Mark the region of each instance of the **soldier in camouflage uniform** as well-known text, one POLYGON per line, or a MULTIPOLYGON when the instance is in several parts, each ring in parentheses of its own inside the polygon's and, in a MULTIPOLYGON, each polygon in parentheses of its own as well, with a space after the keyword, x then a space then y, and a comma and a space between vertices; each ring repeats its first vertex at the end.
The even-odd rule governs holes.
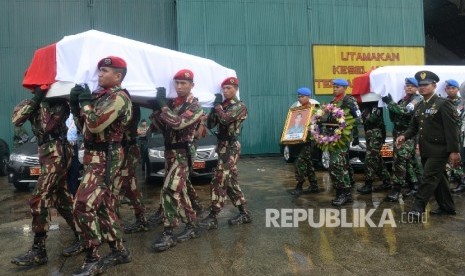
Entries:
MULTIPOLYGON (((140 107, 136 104, 133 103, 132 108, 132 117, 124 133, 122 144, 124 155, 121 168, 115 178, 114 184, 112 189, 115 196, 119 199, 120 195, 129 199, 130 203, 133 208, 136 221, 133 223, 124 227, 124 233, 133 233, 141 231, 148 231, 148 223, 145 215, 146 209, 143 203, 139 192, 137 186, 136 169, 141 157, 140 149, 137 143, 137 126, 141 116, 140 107)), ((121 205, 118 199, 118 209, 121 205)))
MULTIPOLYGON (((336 191, 336 198, 332 201, 332 205, 336 206, 340 206, 352 201, 350 177, 349 176, 349 170, 348 153, 350 144, 348 142, 343 148, 330 152, 330 162, 329 171, 331 180, 336 191)), ((355 98, 350 95, 346 95, 346 90, 349 84, 346 80, 340 79, 335 79, 333 82, 333 93, 334 97, 331 103, 344 110, 347 110, 355 118, 355 123, 351 135, 353 139, 352 145, 356 145, 359 144, 358 133, 358 126, 360 122, 361 113, 356 102, 355 98)))
POLYGON ((207 121, 207 127, 211 129, 217 126, 218 130, 217 136, 218 142, 217 146, 218 162, 215 173, 211 183, 211 199, 210 214, 201 221, 200 225, 208 229, 216 229, 218 225, 216 217, 222 209, 227 196, 229 197, 234 206, 238 207, 240 213, 235 217, 228 220, 229 225, 233 225, 252 222, 251 217, 246 207, 246 201, 243 193, 238 184, 237 160, 239 159, 241 146, 237 139, 240 132, 242 123, 247 117, 247 107, 236 97, 239 81, 236 77, 229 77, 222 82, 222 88, 225 99, 223 102, 221 94, 215 94, 214 107, 207 121))
MULTIPOLYGON (((390 94, 389 94, 381 99, 387 104, 391 120, 394 124, 393 135, 395 141, 397 137, 407 130, 414 112, 414 109, 417 104, 422 101, 422 97, 417 94, 418 86, 418 81, 414 78, 406 78, 404 88, 406 95, 397 103, 394 102, 390 94)), ((392 188, 386 199, 387 201, 396 202, 399 200, 401 189, 406 183, 407 174, 409 166, 413 166, 415 155, 416 138, 414 137, 407 140, 400 146, 394 145, 393 175, 392 178, 392 188)), ((417 181, 416 177, 413 173, 410 177, 409 188, 413 191, 417 185, 416 181, 417 181)))
POLYGON ((386 136, 386 131, 383 116, 383 110, 377 106, 379 102, 370 102, 362 103, 362 117, 364 126, 367 149, 366 149, 365 185, 357 190, 360 194, 368 194, 372 193, 372 185, 377 174, 382 180, 384 185, 390 185, 390 176, 381 155, 381 149, 386 136))
POLYGON ((18 256, 12 259, 12 263, 19 265, 45 264, 48 260, 45 245, 50 218, 49 207, 55 207, 59 213, 66 221, 73 231, 76 238, 72 245, 64 250, 63 254, 73 255, 82 251, 79 241, 72 212, 72 197, 67 190, 67 172, 71 163, 72 150, 66 139, 67 128, 65 122, 69 115, 69 105, 65 99, 53 98, 45 98, 46 88, 35 87, 33 99, 24 100, 16 106, 11 120, 15 126, 21 126, 29 119, 34 134, 38 138, 39 150, 39 161, 41 168, 37 184, 29 201, 32 218, 32 230, 35 234, 32 248, 26 254, 18 256))
POLYGON ((14 145, 14 149, 18 148, 21 145, 28 141, 29 136, 23 125, 20 126, 15 126, 14 129, 14 134, 13 139, 14 145))
POLYGON ((153 124, 162 131, 165 143, 165 176, 161 196, 164 220, 164 230, 161 236, 153 243, 152 248, 158 252, 167 250, 178 242, 186 241, 192 238, 198 237, 198 232, 195 224, 196 218, 196 214, 191 205, 191 202, 187 194, 187 188, 186 184, 192 160, 190 154, 195 132, 203 112, 196 98, 192 95, 191 91, 194 86, 192 71, 184 69, 177 72, 174 77, 176 91, 178 96, 177 98, 166 101, 166 93, 165 88, 157 88, 157 93, 156 102, 158 106, 150 117, 153 124), (173 228, 178 225, 180 219, 187 224, 183 232, 176 236, 173 233, 173 228))
MULTIPOLYGON (((318 193, 320 190, 318 186, 317 180, 312 160, 312 150, 313 148, 311 142, 310 135, 307 135, 307 140, 304 144, 298 145, 300 148, 299 154, 295 166, 295 176, 297 183, 295 189, 291 193, 292 195, 297 196, 301 195, 303 193, 318 193), (307 176, 310 184, 310 186, 303 192, 303 184, 307 176)), ((310 102, 311 90, 306 87, 302 87, 297 90, 298 100, 301 106, 310 108, 311 104, 310 102)))
POLYGON ((110 266, 131 261, 131 253, 124 247, 120 223, 115 210, 116 197, 112 192, 114 180, 121 166, 124 154, 121 144, 124 132, 132 116, 132 104, 128 92, 121 87, 121 83, 127 72, 126 62, 118 57, 110 56, 99 61, 97 66, 98 70, 98 83, 100 88, 91 95, 89 88, 76 85, 70 92, 71 109, 73 113, 77 128, 81 130, 84 140, 85 149, 83 158, 84 170, 82 181, 77 191, 74 204, 74 214, 80 233, 86 253, 83 265, 73 275, 92 275, 102 272, 110 266), (111 251, 106 257, 101 258, 98 251, 103 240, 109 243, 111 251))
MULTIPOLYGON (((465 103, 464 99, 458 96, 459 89, 460 85, 456 80, 450 79, 445 81, 446 85, 445 90, 447 94, 447 99, 451 100, 456 108, 459 115, 459 129, 462 130, 462 123, 465 113, 464 107, 465 103)), ((451 167, 451 172, 450 170, 451 178, 454 179, 458 183, 457 187, 451 190, 451 192, 456 193, 460 193, 465 191, 465 174, 462 166, 458 166, 454 168, 451 167)), ((460 145, 463 145, 463 130, 460 133, 460 145)))

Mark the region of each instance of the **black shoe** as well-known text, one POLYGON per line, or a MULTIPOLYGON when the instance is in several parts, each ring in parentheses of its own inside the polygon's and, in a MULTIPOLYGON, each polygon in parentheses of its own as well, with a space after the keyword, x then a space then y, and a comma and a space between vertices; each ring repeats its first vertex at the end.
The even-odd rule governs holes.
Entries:
POLYGON ((372 184, 370 184, 366 183, 363 187, 357 189, 357 193, 358 192, 361 194, 371 194, 372 192, 372 184))
POLYGON ((316 184, 311 184, 307 189, 303 190, 303 193, 306 194, 317 193, 321 192, 321 191, 318 185, 316 184))
POLYGON ((400 197, 400 192, 397 190, 391 190, 386 198, 386 201, 393 202, 398 202, 400 197))
POLYGON ((165 251, 172 247, 174 247, 177 243, 176 238, 171 230, 167 231, 166 229, 162 234, 152 245, 152 247, 155 251, 160 252, 165 251))
POLYGON ((230 225, 234 225, 247 223, 251 223, 252 221, 251 216, 248 214, 250 213, 241 213, 235 217, 228 220, 228 224, 230 225))
POLYGON ((39 265, 47 264, 48 260, 47 254, 45 248, 40 248, 35 245, 33 245, 31 250, 30 250, 26 253, 13 258, 10 262, 19 266, 30 266, 34 264, 39 265))
POLYGON ((99 274, 103 272, 104 271, 100 271, 99 266, 99 260, 95 258, 91 259, 88 259, 86 258, 82 266, 77 270, 73 272, 73 276, 91 276, 99 274))
POLYGON ((291 193, 291 195, 298 197, 299 196, 303 194, 303 190, 301 189, 294 189, 291 193))
POLYGON ((410 189, 404 193, 403 194, 404 197, 412 197, 414 196, 419 192, 415 189, 410 189))
POLYGON ((388 181, 383 181, 383 184, 379 186, 374 188, 375 191, 381 191, 390 190, 392 187, 391 183, 388 181))
POLYGON ((440 208, 434 209, 436 210, 431 210, 430 213, 431 215, 435 215, 439 216, 444 215, 456 215, 456 211, 454 210, 445 210, 439 207, 440 208))
POLYGON ((451 190, 452 193, 460 193, 465 191, 465 184, 462 184, 460 185, 456 188, 451 190))
POLYGON ((62 250, 62 255, 67 257, 76 255, 82 252, 84 249, 81 242, 80 242, 79 238, 76 238, 71 245, 62 250))
POLYGON ((189 240, 193 238, 197 238, 201 235, 199 235, 197 227, 196 227, 193 225, 187 224, 185 228, 181 233, 176 236, 176 240, 179 242, 183 242, 189 240))
POLYGON ((147 218, 147 221, 150 223, 158 225, 162 223, 163 223, 163 219, 164 215, 161 208, 159 208, 155 213, 147 218))
POLYGON ((207 230, 216 229, 218 228, 218 224, 217 219, 215 215, 209 214, 208 216, 200 221, 199 226, 206 229, 207 230))
POLYGON ((353 202, 352 196, 350 192, 342 192, 337 198, 332 201, 332 205, 337 206, 341 206, 347 203, 353 202))
POLYGON ((199 201, 197 200, 191 200, 191 204, 193 209, 196 213, 198 217, 203 211, 203 208, 199 201))
POLYGON ((132 261, 132 256, 130 252, 125 247, 123 250, 119 250, 112 248, 111 252, 106 256, 99 261, 98 268, 98 273, 102 273, 109 268, 116 265, 128 263, 132 261))
POLYGON ((148 226, 148 222, 140 219, 138 219, 132 224, 128 225, 123 228, 124 229, 124 233, 128 234, 133 233, 145 231, 147 231, 149 230, 148 226))

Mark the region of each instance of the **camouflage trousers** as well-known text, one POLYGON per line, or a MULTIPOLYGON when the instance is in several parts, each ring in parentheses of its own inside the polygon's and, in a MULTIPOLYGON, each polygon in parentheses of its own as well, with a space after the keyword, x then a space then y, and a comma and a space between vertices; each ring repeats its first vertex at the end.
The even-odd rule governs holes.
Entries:
MULTIPOLYGON (((137 188, 136 169, 141 157, 139 146, 136 144, 126 146, 123 150, 124 154, 124 159, 120 169, 117 174, 114 181, 114 185, 112 187, 112 192, 117 198, 121 195, 126 197, 129 199, 130 203, 133 208, 135 217, 140 220, 146 221, 145 214, 146 209, 143 203, 141 198, 140 193, 137 188)), ((118 200, 117 204, 117 208, 119 208, 120 204, 118 200)))
POLYGON ((222 209, 227 196, 229 197, 234 206, 238 206, 247 204, 243 193, 238 184, 238 176, 237 163, 239 159, 241 146, 239 142, 237 141, 231 143, 227 141, 219 141, 217 148, 218 158, 218 162, 215 173, 211 183, 211 211, 217 215, 222 209))
POLYGON ((35 233, 46 233, 49 229, 49 223, 50 219, 49 208, 53 206, 57 209, 58 213, 64 218, 73 231, 76 231, 72 208, 73 200, 71 195, 68 191, 66 179, 67 179, 67 172, 71 164, 72 149, 70 145, 66 145, 66 154, 63 154, 63 147, 59 140, 54 142, 46 143, 39 147, 39 152, 40 174, 35 188, 29 201, 32 218, 32 231, 35 233), (66 156, 66 161, 64 158, 66 156))
POLYGON ((111 156, 109 159, 110 163, 109 182, 108 186, 105 182, 107 160, 105 151, 90 151, 86 149, 84 153, 84 174, 80 185, 77 191, 74 206, 74 215, 80 236, 85 248, 92 248, 94 251, 94 255, 98 256, 97 248, 101 245, 102 240, 108 242, 116 242, 117 249, 123 248, 122 241, 122 234, 119 219, 115 212, 116 197, 112 192, 112 184, 121 166, 123 155, 123 149, 120 147, 109 152, 111 156))
POLYGON ((329 169, 330 177, 333 185, 336 190, 339 190, 345 188, 350 188, 349 165, 347 156, 349 147, 347 144, 344 149, 333 152, 330 152, 329 169))
POLYGON ((312 160, 312 147, 311 143, 305 143, 301 149, 298 156, 295 167, 295 178, 298 183, 302 183, 305 181, 305 177, 308 177, 310 184, 317 184, 317 180, 312 160))
POLYGON ((375 180, 376 175, 377 176, 384 181, 390 181, 390 175, 385 165, 381 155, 381 151, 383 143, 383 137, 381 129, 374 129, 366 131, 366 145, 367 145, 365 162, 366 168, 365 177, 366 181, 371 181, 375 180))
POLYGON ((186 151, 183 149, 178 149, 174 150, 165 150, 165 175, 163 189, 162 187, 161 200, 164 217, 164 227, 176 227, 179 223, 179 219, 185 223, 190 223, 196 221, 196 214, 192 207, 191 202, 187 193, 187 180, 189 176, 189 170, 186 151))
MULTIPOLYGON (((394 144, 393 169, 392 183, 394 187, 398 188, 405 186, 406 182, 406 177, 408 176, 409 166, 412 167, 410 171, 413 172, 413 166, 414 166, 412 162, 416 162, 415 159, 415 139, 407 139, 399 148, 394 144)), ((411 173, 410 178, 410 182, 418 182, 415 174, 411 173)), ((395 141, 397 137, 394 137, 394 141, 395 141)))

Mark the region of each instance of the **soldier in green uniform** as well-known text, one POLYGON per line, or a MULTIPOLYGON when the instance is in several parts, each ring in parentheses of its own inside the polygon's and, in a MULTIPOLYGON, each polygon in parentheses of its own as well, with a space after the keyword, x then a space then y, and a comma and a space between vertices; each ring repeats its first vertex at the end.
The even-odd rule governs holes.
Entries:
MULTIPOLYGON (((417 94, 418 84, 417 80, 414 78, 406 78, 404 88, 405 92, 405 96, 397 103, 394 102, 390 94, 389 94, 381 99, 387 104, 390 116, 390 118, 394 125, 393 133, 394 141, 408 128, 414 113, 414 109, 417 104, 422 101, 422 97, 417 94)), ((394 145, 393 175, 392 180, 392 188, 386 199, 388 201, 397 202, 399 199, 402 187, 406 185, 406 180, 409 167, 413 165, 415 154, 416 139, 413 137, 407 140, 401 145, 394 145)), ((410 189, 414 189, 418 182, 415 174, 410 170, 411 174, 409 183, 410 189)))
POLYGON ((210 214, 201 221, 200 225, 208 229, 215 229, 218 227, 217 216, 223 208, 227 195, 231 201, 239 210, 239 214, 235 217, 228 220, 229 225, 234 225, 246 223, 251 223, 252 219, 246 207, 246 200, 243 193, 238 184, 238 178, 237 163, 239 159, 241 146, 238 139, 243 121, 247 118, 247 109, 244 103, 238 99, 236 95, 238 90, 239 80, 235 77, 229 77, 224 80, 221 85, 224 97, 224 102, 221 94, 216 94, 213 111, 209 114, 207 122, 207 127, 211 129, 217 126, 218 130, 217 136, 218 140, 217 150, 218 156, 218 164, 213 178, 211 184, 211 199, 210 214))
POLYGON ((89 88, 77 85, 70 91, 70 102, 76 125, 83 135, 85 148, 83 160, 84 170, 82 180, 75 197, 74 206, 74 216, 82 239, 86 254, 83 265, 73 275, 93 275, 101 272, 113 265, 130 262, 132 258, 130 253, 123 244, 121 226, 115 209, 116 197, 112 192, 114 180, 121 167, 124 153, 121 144, 124 132, 132 116, 132 105, 129 94, 121 85, 127 71, 126 63, 121 57, 109 56, 99 61, 97 65, 99 89, 91 94, 89 88), (99 254, 99 248, 102 244, 102 240, 108 242, 111 252, 102 259, 99 254))
POLYGON ((164 230, 160 237, 156 239, 152 246, 154 250, 159 252, 164 251, 176 245, 177 242, 185 241, 199 236, 197 228, 195 224, 196 218, 196 214, 192 207, 191 202, 187 193, 187 180, 190 168, 192 166, 191 147, 197 127, 200 122, 203 111, 197 100, 193 95, 191 91, 194 86, 194 75, 192 70, 184 69, 177 72, 174 76, 175 87, 178 97, 166 101, 166 92, 165 88, 158 88, 156 99, 157 106, 150 117, 152 123, 163 133, 165 144, 165 177, 161 195, 161 199, 164 222, 164 230), (176 236, 173 233, 173 228, 179 225, 179 220, 185 222, 186 226, 183 232, 176 236))
POLYGON ((378 101, 368 102, 362 103, 362 118, 365 132, 366 144, 367 148, 366 149, 365 185, 357 190, 360 194, 368 194, 372 193, 372 185, 377 174, 382 180, 384 185, 390 185, 390 176, 381 155, 381 151, 386 135, 386 131, 383 116, 383 109, 378 107, 378 101))
POLYGON ((435 73, 428 71, 420 71, 415 74, 415 78, 418 82, 420 95, 422 95, 424 100, 417 105, 409 128, 401 135, 397 138, 396 143, 401 146, 405 141, 418 135, 418 139, 422 165, 424 173, 422 186, 420 184, 412 209, 407 215, 415 218, 420 219, 430 198, 434 195, 438 204, 439 208, 431 212, 432 215, 456 214, 454 203, 449 188, 449 183, 445 173, 446 164, 449 162, 452 167, 460 166, 461 158, 459 153, 460 149, 459 139, 458 116, 457 111, 452 102, 435 94, 436 84, 440 79, 435 73))
POLYGON ((23 125, 19 126, 14 126, 14 134, 13 139, 14 145, 14 149, 18 148, 21 145, 28 141, 29 136, 23 125))
POLYGON ((70 112, 69 105, 65 99, 55 98, 45 98, 48 87, 43 86, 34 88, 34 98, 25 100, 16 106, 13 113, 12 121, 15 126, 22 126, 28 119, 31 123, 32 131, 38 140, 39 161, 41 168, 37 184, 29 201, 32 218, 32 230, 35 234, 32 248, 25 254, 13 258, 10 262, 22 266, 28 266, 33 264, 42 265, 48 261, 45 243, 49 226, 50 215, 49 211, 50 207, 55 207, 59 213, 66 221, 75 234, 76 238, 72 245, 64 250, 63 254, 69 256, 77 254, 82 251, 79 240, 72 211, 72 197, 68 191, 67 184, 67 172, 71 164, 72 149, 66 139, 67 129, 65 122, 70 112))
MULTIPOLYGON (((458 96, 459 89, 460 85, 456 80, 450 79, 445 81, 446 85, 445 90, 447 94, 447 99, 451 100, 456 108, 459 115, 459 129, 462 130, 462 121, 465 115, 465 111, 464 108, 465 102, 463 98, 458 96)), ((460 193, 465 191, 465 174, 462 166, 451 169, 451 178, 457 181, 457 187, 451 190, 452 193, 460 193)), ((462 145, 464 137, 462 131, 460 131, 460 145, 462 145)))
MULTIPOLYGON (((332 205, 339 206, 343 205, 352 201, 351 186, 351 182, 349 174, 349 164, 348 160, 349 142, 343 148, 330 153, 330 164, 329 169, 331 180, 336 190, 336 198, 332 201, 332 205)), ((346 94, 346 90, 350 83, 343 79, 335 79, 333 82, 333 95, 334 97, 331 103, 349 112, 355 119, 355 124, 352 131, 352 145, 356 145, 359 144, 358 131, 358 126, 360 122, 361 113, 358 107, 357 102, 354 97, 346 94)))
MULTIPOLYGON (((297 183, 296 187, 291 193, 292 195, 297 196, 301 195, 303 193, 318 193, 320 190, 318 186, 316 175, 312 160, 312 144, 310 139, 310 135, 307 135, 307 140, 304 144, 298 145, 300 149, 295 166, 295 176, 297 183), (303 183, 305 182, 305 178, 308 178, 310 186, 303 192, 303 183)), ((310 89, 306 87, 302 87, 297 90, 298 99, 300 106, 310 108, 311 105, 310 100, 311 94, 312 94, 310 89)))

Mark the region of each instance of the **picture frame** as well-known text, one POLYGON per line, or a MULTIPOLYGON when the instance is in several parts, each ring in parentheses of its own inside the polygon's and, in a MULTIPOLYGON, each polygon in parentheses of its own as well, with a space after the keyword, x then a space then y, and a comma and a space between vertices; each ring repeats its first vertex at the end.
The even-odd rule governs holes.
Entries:
POLYGON ((314 108, 314 105, 302 107, 302 106, 290 108, 288 112, 281 138, 281 144, 298 144, 305 143, 307 139, 310 123, 314 108))

